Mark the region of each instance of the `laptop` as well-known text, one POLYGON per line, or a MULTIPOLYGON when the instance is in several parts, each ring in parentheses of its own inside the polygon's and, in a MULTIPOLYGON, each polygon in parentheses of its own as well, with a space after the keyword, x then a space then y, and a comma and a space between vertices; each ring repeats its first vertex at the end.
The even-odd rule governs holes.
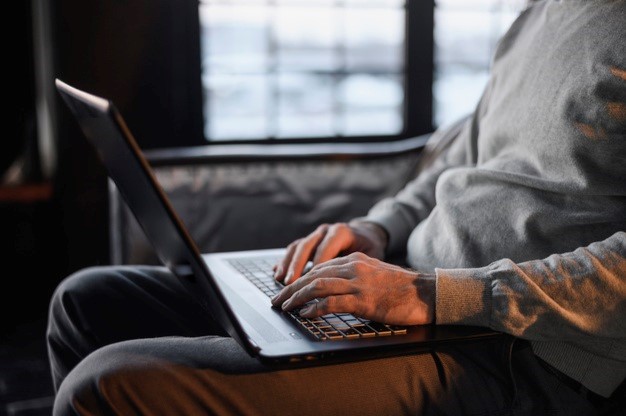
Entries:
POLYGON ((282 285, 273 279, 272 267, 285 253, 285 248, 213 253, 201 253, 182 220, 177 214, 155 177, 149 164, 119 112, 111 101, 80 90, 56 79, 56 88, 76 119, 86 137, 96 150, 109 175, 154 248, 161 262, 177 276, 189 292, 234 339, 251 355, 266 363, 291 365, 295 363, 332 362, 413 353, 444 343, 475 341, 500 335, 495 331, 482 327, 421 325, 404 327, 375 322, 348 314, 330 314, 318 319, 304 319, 296 312, 285 312, 271 306, 270 298, 281 289, 282 285))

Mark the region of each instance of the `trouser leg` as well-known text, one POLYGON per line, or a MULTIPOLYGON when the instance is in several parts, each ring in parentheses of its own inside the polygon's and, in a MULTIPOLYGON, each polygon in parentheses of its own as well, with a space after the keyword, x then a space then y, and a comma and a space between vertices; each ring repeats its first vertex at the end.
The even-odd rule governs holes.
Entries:
POLYGON ((141 267, 103 267, 86 269, 76 273, 65 279, 56 290, 50 303, 47 334, 48 351, 55 391, 69 371, 83 358, 93 351, 102 346, 130 339, 177 335, 190 337, 224 333, 200 306, 191 299, 180 282, 165 267, 141 267))
POLYGON ((237 415, 399 415, 502 415, 510 411, 514 394, 506 365, 508 349, 502 342, 468 344, 463 347, 447 347, 414 355, 294 369, 277 369, 266 366, 251 357, 232 339, 219 337, 186 338, 182 336, 122 342, 102 348, 90 355, 71 372, 61 386, 55 405, 55 415, 93 414, 146 415, 198 414, 237 415))
POLYGON ((183 288, 167 270, 160 268, 100 268, 78 273, 61 283, 52 301, 48 336, 52 367, 58 392, 54 408, 55 415, 93 414, 145 415, 156 414, 202 414, 271 415, 275 414, 400 415, 486 415, 593 414, 589 404, 541 369, 529 348, 509 349, 511 338, 446 346, 407 356, 286 370, 266 366, 251 357, 231 338, 203 335, 220 331, 201 308, 190 300, 183 288))

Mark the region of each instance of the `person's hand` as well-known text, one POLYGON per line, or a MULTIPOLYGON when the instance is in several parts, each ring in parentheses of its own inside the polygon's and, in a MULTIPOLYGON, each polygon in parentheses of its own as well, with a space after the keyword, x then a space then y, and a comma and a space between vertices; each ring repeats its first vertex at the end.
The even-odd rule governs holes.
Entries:
POLYGON ((388 324, 407 325, 427 324, 434 322, 435 288, 435 279, 433 275, 425 275, 369 257, 362 253, 354 253, 347 256, 334 259, 317 265, 302 277, 286 287, 271 300, 273 305, 287 311, 299 308, 307 303, 312 302, 299 312, 302 317, 312 318, 331 313, 350 313, 356 316, 388 324))
POLYGON ((275 267, 275 279, 287 285, 292 283, 300 277, 306 266, 307 262, 311 260, 314 266, 339 256, 355 252, 361 252, 372 258, 383 259, 387 243, 387 236, 385 231, 379 226, 373 223, 355 221, 350 223, 325 224, 321 225, 313 232, 307 236, 291 243, 287 248, 285 256, 275 267))

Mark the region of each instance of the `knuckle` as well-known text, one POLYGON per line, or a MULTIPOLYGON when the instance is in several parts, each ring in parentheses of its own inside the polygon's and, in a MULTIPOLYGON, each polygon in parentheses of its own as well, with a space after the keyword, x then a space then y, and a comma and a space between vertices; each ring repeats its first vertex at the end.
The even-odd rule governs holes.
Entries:
POLYGON ((352 295, 344 295, 342 298, 340 307, 341 307, 342 311, 348 313, 352 313, 358 316, 362 316, 362 307, 360 307, 359 303, 356 296, 352 295))
POLYGON ((340 229, 341 229, 342 225, 341 223, 334 223, 336 224, 332 224, 329 228, 329 232, 337 233, 340 229))
POLYGON ((321 280, 317 279, 315 280, 313 280, 309 285, 310 289, 314 291, 318 291, 320 290, 322 285, 321 280))
POLYGON ((313 292, 317 293, 322 292, 327 288, 327 282, 323 279, 315 279, 310 285, 313 292))
POLYGON ((326 232, 329 228, 329 224, 325 223, 324 223, 322 224, 321 224, 317 227, 316 232, 321 233, 326 232))
POLYGON ((330 299, 334 299, 331 296, 330 298, 326 298, 317 303, 317 308, 322 314, 326 314, 332 311, 331 307, 331 303, 334 302, 330 299))
POLYGON ((347 258, 352 262, 355 262, 359 260, 360 259, 359 254, 361 253, 357 252, 353 252, 349 254, 347 258))
POLYGON ((292 292, 291 299, 296 302, 297 302, 304 297, 305 293, 304 288, 302 288, 292 292))
POLYGON ((350 303, 346 301, 345 296, 331 296, 324 299, 325 307, 324 313, 352 313, 353 309, 350 303))
POLYGON ((346 224, 344 223, 338 223, 333 225, 329 231, 330 232, 335 236, 341 235, 345 234, 348 229, 346 224))

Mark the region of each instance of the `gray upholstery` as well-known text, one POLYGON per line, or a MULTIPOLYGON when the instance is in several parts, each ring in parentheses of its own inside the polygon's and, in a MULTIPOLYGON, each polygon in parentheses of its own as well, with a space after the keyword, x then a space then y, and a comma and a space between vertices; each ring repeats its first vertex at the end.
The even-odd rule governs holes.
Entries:
MULTIPOLYGON (((419 154, 415 153, 379 159, 316 161, 266 162, 202 164, 154 168, 157 178, 202 251, 226 251, 261 248, 281 247, 313 230, 319 223, 345 221, 364 214, 376 201, 397 191, 414 175, 419 154)), ((156 264, 157 260, 143 233, 115 189, 111 184, 110 198, 112 263, 117 264, 156 264)))

